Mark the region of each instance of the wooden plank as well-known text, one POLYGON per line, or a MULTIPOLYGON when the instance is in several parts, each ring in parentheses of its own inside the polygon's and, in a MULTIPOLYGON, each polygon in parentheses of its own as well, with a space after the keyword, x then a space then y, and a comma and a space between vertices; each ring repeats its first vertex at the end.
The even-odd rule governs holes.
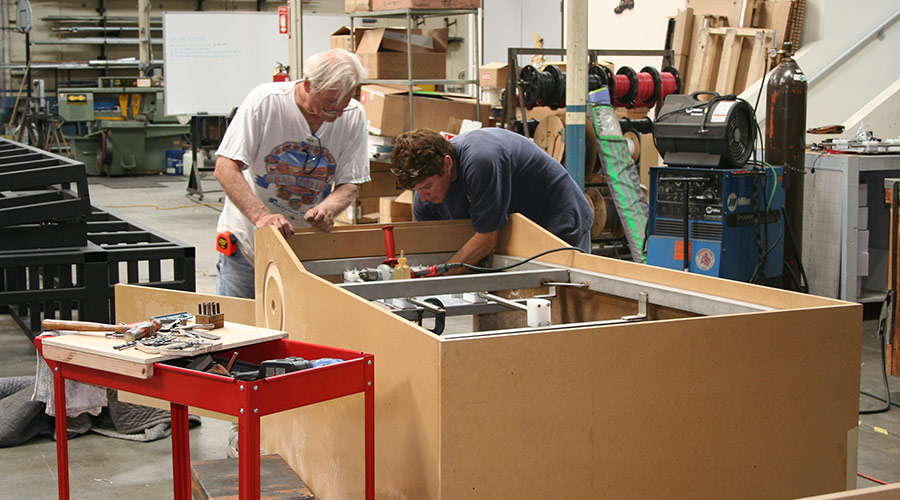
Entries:
POLYGON ((128 323, 143 321, 159 313, 159 311, 174 312, 184 311, 193 313, 196 309, 198 303, 211 301, 218 302, 225 317, 229 321, 246 325, 255 325, 255 302, 250 299, 239 298, 180 291, 173 291, 155 296, 153 300, 147 300, 145 292, 147 287, 124 284, 117 284, 115 288, 116 304, 115 321, 128 323))
POLYGON ((726 28, 725 35, 715 89, 722 94, 730 94, 734 92, 735 88, 735 80, 740 60, 740 55, 742 44, 740 38, 737 38, 737 30, 732 28, 726 28))
MULTIPOLYGON (((355 226, 336 227, 332 232, 326 233, 313 228, 296 230, 294 236, 287 241, 295 255, 304 260, 384 255, 385 251, 383 236, 380 229, 384 225, 366 225, 380 230, 375 232, 355 226)), ((395 247, 398 254, 402 248, 416 248, 419 253, 457 251, 474 233, 470 220, 462 221, 430 221, 426 223, 394 223, 395 247)))
POLYGON ((707 15, 725 18, 727 22, 727 26, 739 27, 743 0, 685 0, 685 6, 693 8, 696 14, 702 16, 707 15))
POLYGON ((786 39, 789 39, 790 16, 793 3, 791 0, 763 0, 760 4, 758 10, 759 14, 757 27, 764 29, 770 29, 775 31, 776 37, 776 47, 780 49, 786 39))
POLYGON ((684 9, 679 9, 675 17, 675 24, 672 42, 672 49, 674 52, 674 65, 682 75, 686 75, 688 70, 687 63, 691 47, 694 16, 693 8, 688 7, 684 9))
POLYGON ((726 35, 730 31, 734 32, 735 36, 746 37, 751 37, 755 36, 759 29, 755 28, 740 28, 720 27, 715 28, 710 28, 708 32, 712 35, 726 35))
MULTIPOLYGON (((80 335, 66 335, 44 339, 43 343, 46 358, 96 369, 141 378, 152 378, 152 363, 185 357, 183 354, 156 354, 146 353, 133 348, 117 350, 114 346, 124 343, 123 339, 80 335)), ((226 321, 224 327, 212 331, 222 338, 214 342, 221 344, 216 350, 226 350, 270 340, 287 337, 287 332, 260 328, 226 321)), ((168 311, 158 311, 157 314, 164 314, 168 311)))
MULTIPOLYGON (((201 500, 233 500, 239 498, 239 475, 237 458, 215 460, 195 461, 191 463, 192 488, 193 498, 201 500)), ((260 500, 315 500, 315 496, 305 483, 301 480, 281 457, 275 454, 268 454, 260 456, 260 500)))
MULTIPOLYGON (((153 374, 153 365, 103 356, 99 354, 74 350, 47 341, 52 339, 45 339, 43 346, 43 357, 51 360, 68 363, 79 366, 101 369, 110 372, 142 379, 150 379, 153 374)), ((119 343, 123 342, 119 339, 119 343)))
POLYGON ((701 90, 709 90, 710 78, 710 70, 709 65, 713 63, 714 47, 710 47, 711 41, 708 28, 704 28, 700 30, 692 57, 694 59, 690 77, 690 92, 701 90))
POLYGON ((753 85, 764 76, 764 69, 768 55, 768 48, 771 41, 772 34, 772 30, 760 30, 754 37, 752 43, 752 51, 749 62, 747 66, 748 70, 746 81, 744 83, 744 88, 748 88, 753 85))

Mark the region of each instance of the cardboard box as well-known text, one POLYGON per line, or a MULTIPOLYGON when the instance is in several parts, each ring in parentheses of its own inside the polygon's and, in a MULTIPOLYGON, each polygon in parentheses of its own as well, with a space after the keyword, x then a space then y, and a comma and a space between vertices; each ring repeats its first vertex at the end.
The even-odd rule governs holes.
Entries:
POLYGON ((397 186, 397 178, 389 171, 378 171, 376 172, 370 172, 371 181, 358 185, 358 189, 357 198, 367 198, 374 197, 376 199, 370 207, 370 212, 378 212, 378 198, 382 196, 394 196, 399 194, 403 190, 397 186))
POLYGON ((371 11, 371 0, 344 0, 346 13, 351 13, 359 11, 371 11))
POLYGON ((395 197, 381 197, 379 200, 379 223, 405 222, 413 220, 412 206, 413 196, 413 191, 407 190, 395 197))
POLYGON ((506 88, 507 79, 508 63, 492 62, 481 66, 479 69, 480 84, 482 88, 506 88))
MULTIPOLYGON (((384 155, 379 157, 370 159, 370 172, 389 172, 391 166, 390 159, 389 155, 384 155)), ((370 135, 369 137, 373 137, 382 138, 388 140, 388 142, 392 142, 392 138, 383 136, 374 136, 370 135)))
POLYGON ((364 224, 377 223, 379 214, 379 197, 358 197, 344 210, 335 215, 335 222, 340 225, 355 224, 364 224))
MULTIPOLYGON (((367 69, 369 78, 378 79, 408 79, 408 69, 406 35, 405 30, 384 28, 369 29, 363 34, 356 51, 363 65, 367 69)), ((444 79, 446 75, 446 43, 440 38, 445 30, 435 30, 434 36, 422 36, 420 30, 413 30, 413 52, 410 56, 412 60, 412 78, 429 79, 444 79)))
POLYGON ((404 9, 411 8, 436 9, 475 9, 481 7, 481 0, 371 0, 371 7, 373 11, 404 9))
MULTIPOLYGON (((361 101, 366 112, 369 132, 376 135, 395 136, 410 129, 409 122, 409 100, 408 90, 404 88, 378 85, 364 85, 361 89, 361 101)), ((428 128, 438 131, 447 131, 452 118, 476 120, 475 98, 451 94, 441 94, 435 93, 421 94, 417 93, 414 97, 413 125, 417 128, 428 128)), ((487 103, 481 103, 481 116, 485 121, 489 115, 490 107, 487 103)))
POLYGON ((355 39, 355 43, 351 45, 350 28, 347 26, 343 26, 330 35, 330 49, 341 48, 350 51, 354 51, 355 47, 359 46, 361 39, 366 31, 369 31, 373 28, 366 28, 356 27, 354 31, 355 39))

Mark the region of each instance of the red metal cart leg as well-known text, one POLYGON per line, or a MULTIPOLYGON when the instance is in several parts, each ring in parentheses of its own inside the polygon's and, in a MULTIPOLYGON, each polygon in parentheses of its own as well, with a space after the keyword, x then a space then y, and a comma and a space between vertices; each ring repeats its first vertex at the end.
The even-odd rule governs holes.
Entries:
POLYGON ((54 391, 55 413, 57 457, 58 477, 58 496, 59 500, 69 500, 69 472, 68 465, 66 403, 65 392, 65 380, 59 372, 59 367, 54 364, 49 364, 53 370, 54 391))
POLYGON ((188 428, 188 419, 187 406, 174 402, 170 404, 171 412, 173 480, 175 500, 191 500, 190 465, 190 448, 188 428))
POLYGON ((239 500, 259 500, 260 496, 260 418, 255 409, 248 408, 243 410, 244 414, 239 416, 239 433, 238 440, 239 462, 239 500))

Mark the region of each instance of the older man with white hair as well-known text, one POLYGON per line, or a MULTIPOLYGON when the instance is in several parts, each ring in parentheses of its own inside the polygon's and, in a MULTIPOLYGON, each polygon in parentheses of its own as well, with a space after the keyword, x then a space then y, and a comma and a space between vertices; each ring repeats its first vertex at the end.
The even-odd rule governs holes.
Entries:
POLYGON ((258 86, 245 98, 230 124, 218 150, 215 175, 228 197, 218 223, 218 232, 229 231, 235 236, 237 253, 219 255, 216 292, 221 295, 254 298, 254 233, 257 228, 274 225, 288 238, 296 227, 312 226, 328 232, 333 228, 335 214, 347 207, 357 194, 357 184, 370 180, 366 141, 366 117, 362 105, 352 97, 365 72, 356 55, 340 48, 310 56, 306 64, 303 79, 298 81, 267 83, 258 86))

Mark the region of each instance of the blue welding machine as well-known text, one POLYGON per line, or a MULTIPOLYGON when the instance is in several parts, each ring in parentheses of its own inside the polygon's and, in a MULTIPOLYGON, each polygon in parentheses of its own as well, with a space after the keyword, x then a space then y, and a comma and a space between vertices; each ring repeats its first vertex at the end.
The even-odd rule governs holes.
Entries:
POLYGON ((785 200, 782 167, 766 168, 717 169, 661 166, 650 169, 650 215, 648 223, 647 264, 741 281, 775 278, 782 273, 784 243, 784 224, 782 210, 785 200), (684 252, 685 244, 688 248, 687 263, 684 252))

